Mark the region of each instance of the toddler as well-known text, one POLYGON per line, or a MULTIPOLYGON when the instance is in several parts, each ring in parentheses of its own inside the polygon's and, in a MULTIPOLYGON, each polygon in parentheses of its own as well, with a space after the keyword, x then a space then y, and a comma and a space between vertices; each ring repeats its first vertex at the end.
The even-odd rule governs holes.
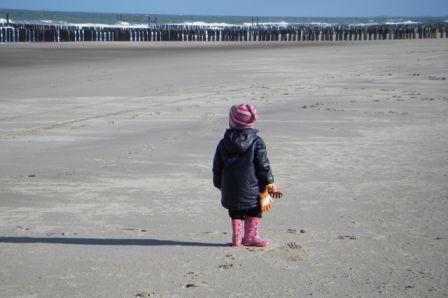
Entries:
POLYGON ((257 118, 256 110, 254 106, 247 104, 239 104, 231 107, 229 115, 229 129, 227 129, 222 140, 218 144, 214 158, 213 167, 213 180, 214 186, 221 190, 221 204, 227 209, 232 220, 232 246, 252 246, 265 247, 270 243, 260 238, 258 232, 262 212, 268 212, 272 206, 272 197, 280 198, 283 194, 276 190, 264 142, 257 134, 258 130, 253 128, 257 118))

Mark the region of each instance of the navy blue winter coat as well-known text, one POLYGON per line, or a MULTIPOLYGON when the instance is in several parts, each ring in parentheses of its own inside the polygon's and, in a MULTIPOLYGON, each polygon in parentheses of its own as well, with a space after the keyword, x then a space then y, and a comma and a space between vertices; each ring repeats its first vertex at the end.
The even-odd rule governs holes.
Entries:
POLYGON ((257 134, 258 130, 250 128, 246 129, 227 129, 223 138, 218 144, 214 158, 213 167, 213 180, 214 186, 221 189, 221 202, 224 207, 230 210, 241 210, 255 208, 259 206, 258 200, 260 191, 264 189, 267 185, 274 182, 274 180, 267 155, 265 143, 257 134))

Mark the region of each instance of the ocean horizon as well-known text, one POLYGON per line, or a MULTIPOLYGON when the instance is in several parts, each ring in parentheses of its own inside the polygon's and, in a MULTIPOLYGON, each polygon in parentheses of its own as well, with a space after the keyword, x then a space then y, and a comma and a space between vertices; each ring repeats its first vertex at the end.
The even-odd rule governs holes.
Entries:
POLYGON ((48 25, 75 25, 79 26, 86 25, 129 26, 146 26, 150 24, 206 25, 221 26, 225 26, 267 24, 305 24, 350 25, 400 24, 429 23, 433 23, 448 22, 448 16, 444 17, 423 16, 419 17, 393 16, 363 17, 306 17, 252 16, 229 16, 207 15, 185 15, 151 14, 146 13, 138 14, 123 13, 83 12, 43 11, 7 9, 0 8, 0 22, 5 22, 8 16, 10 22, 15 23, 45 24, 48 25))

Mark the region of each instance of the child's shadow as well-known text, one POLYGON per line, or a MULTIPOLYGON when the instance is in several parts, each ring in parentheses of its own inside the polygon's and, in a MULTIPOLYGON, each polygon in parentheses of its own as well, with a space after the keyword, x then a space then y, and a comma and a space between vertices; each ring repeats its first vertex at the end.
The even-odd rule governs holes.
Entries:
POLYGON ((85 245, 95 245, 128 246, 186 246, 209 247, 225 247, 229 245, 225 243, 215 243, 197 242, 183 241, 169 240, 147 239, 130 239, 98 238, 56 238, 34 237, 0 237, 0 243, 27 244, 37 243, 56 244, 85 245))

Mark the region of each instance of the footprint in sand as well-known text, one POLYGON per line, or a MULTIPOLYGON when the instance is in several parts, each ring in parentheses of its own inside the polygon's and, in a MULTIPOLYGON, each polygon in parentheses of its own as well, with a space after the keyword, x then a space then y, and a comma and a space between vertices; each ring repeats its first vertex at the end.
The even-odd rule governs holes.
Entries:
POLYGON ((289 228, 291 229, 287 229, 286 232, 292 234, 305 233, 307 232, 303 229, 297 230, 298 229, 289 228))
POLYGON ((281 249, 286 250, 289 254, 287 260, 291 262, 298 262, 304 260, 306 256, 306 253, 302 246, 298 243, 293 241, 286 244, 285 246, 281 247, 281 249))
POLYGON ((57 232, 59 233, 53 232, 48 232, 47 231, 46 236, 56 236, 54 235, 63 236, 77 236, 77 233, 59 232, 61 233, 57 232))
MULTIPOLYGON (((326 111, 337 112, 343 112, 344 110, 343 109, 329 108, 325 108, 326 111)), ((320 110, 319 108, 318 110, 320 110)))
POLYGON ((316 104, 306 105, 302 106, 302 109, 310 108, 314 108, 319 106, 323 106, 323 104, 319 102, 314 103, 316 104))
POLYGON ((225 235, 229 234, 227 232, 211 231, 205 231, 207 232, 202 233, 206 235, 210 234, 217 235, 221 234, 225 235))
POLYGON ((433 76, 431 75, 426 78, 429 80, 438 80, 436 81, 440 80, 444 80, 443 81, 447 79, 444 77, 433 76))
POLYGON ((289 256, 287 259, 288 261, 293 262, 299 262, 304 260, 305 258, 304 256, 300 255, 297 255, 293 256, 289 256))
POLYGON ((288 243, 287 243, 285 247, 289 249, 299 250, 302 249, 302 246, 299 244, 295 242, 290 242, 288 243))
POLYGON ((244 246, 245 249, 251 252, 260 253, 262 253, 266 251, 267 249, 264 247, 248 246, 244 246))
POLYGON ((146 229, 130 228, 125 228, 120 230, 124 231, 137 232, 143 233, 146 233, 147 231, 146 229))
POLYGON ((199 274, 196 273, 192 271, 191 271, 185 274, 186 279, 187 278, 193 280, 199 278, 199 274))
POLYGON ((155 295, 155 293, 151 292, 141 292, 137 293, 134 297, 141 298, 150 297, 154 297, 155 295))
POLYGON ((198 273, 191 271, 185 274, 185 278, 189 279, 191 281, 181 286, 184 288, 190 288, 205 287, 207 286, 207 282, 201 281, 198 273))
POLYGON ((205 112, 207 113, 203 113, 201 116, 201 119, 207 121, 213 120, 214 116, 215 118, 215 113, 213 112, 205 112))
POLYGON ((413 90, 409 90, 408 89, 407 94, 411 96, 421 95, 421 93, 417 91, 413 90))
POLYGON ((234 269, 240 268, 243 265, 236 263, 227 263, 229 264, 225 264, 219 265, 219 267, 217 268, 225 270, 234 269))
POLYGON ((205 282, 201 282, 203 283, 188 283, 184 285, 183 284, 183 288, 194 288, 203 287, 207 286, 207 283, 205 282))
POLYGON ((356 236, 350 235, 341 235, 337 236, 337 239, 342 240, 355 240, 357 239, 356 236))

